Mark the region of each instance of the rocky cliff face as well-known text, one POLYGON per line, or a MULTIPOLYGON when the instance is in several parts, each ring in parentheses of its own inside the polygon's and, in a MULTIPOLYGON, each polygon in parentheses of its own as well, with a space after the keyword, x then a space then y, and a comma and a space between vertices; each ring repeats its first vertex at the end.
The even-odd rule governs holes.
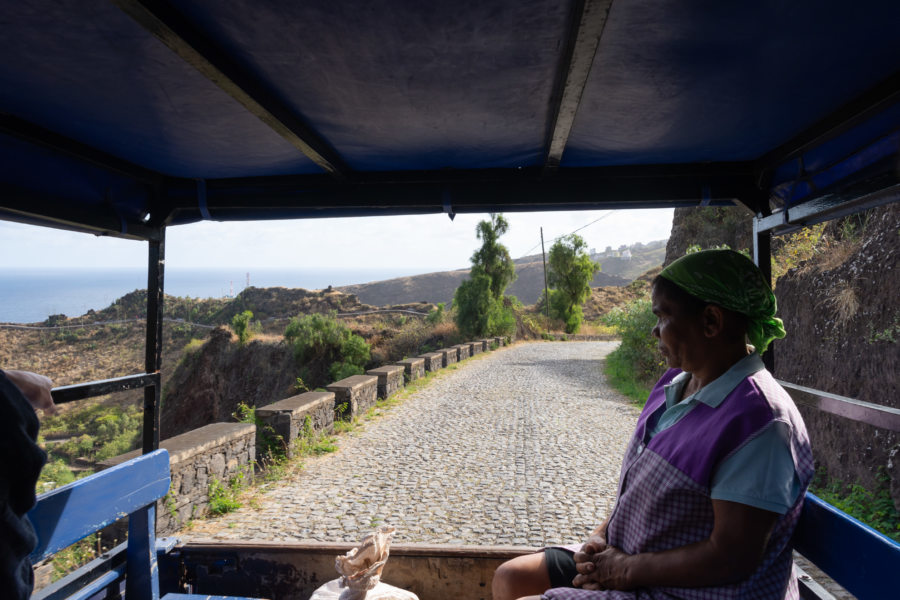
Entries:
MULTIPOLYGON (((775 374, 781 379, 876 404, 900 409, 900 306, 897 299, 900 286, 900 203, 868 211, 863 230, 857 239, 843 239, 839 222, 829 224, 825 234, 839 240, 832 252, 791 271, 777 282, 776 293, 788 336, 775 345, 775 374)), ((900 508, 900 437, 897 433, 856 422, 801 406, 810 433, 817 464, 826 469, 829 475, 850 483, 859 482, 869 489, 875 489, 882 472, 890 477, 894 503, 900 508)))
POLYGON ((751 213, 747 208, 736 207, 714 207, 678 208, 674 210, 672 232, 667 243, 664 267, 683 255, 689 246, 697 244, 705 249, 725 245, 735 250, 749 249, 752 253, 753 244, 751 213))
POLYGON ((205 344, 191 354, 186 354, 167 384, 161 409, 161 438, 165 439, 214 422, 234 422, 233 415, 241 402, 254 406, 262 406, 292 396, 297 370, 290 347, 285 344, 262 340, 253 340, 240 347, 231 332, 224 328, 218 328, 211 333, 205 344))

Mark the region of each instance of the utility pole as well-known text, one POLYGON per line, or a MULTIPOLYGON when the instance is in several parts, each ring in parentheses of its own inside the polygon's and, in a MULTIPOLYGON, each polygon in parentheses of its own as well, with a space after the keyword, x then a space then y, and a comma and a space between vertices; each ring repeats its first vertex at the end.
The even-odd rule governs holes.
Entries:
POLYGON ((545 310, 548 320, 550 316, 549 309, 549 301, 550 303, 549 295, 546 264, 546 257, 544 248, 544 244, 543 231, 541 226, 540 231, 541 239, 542 255, 544 275, 545 285, 545 310))

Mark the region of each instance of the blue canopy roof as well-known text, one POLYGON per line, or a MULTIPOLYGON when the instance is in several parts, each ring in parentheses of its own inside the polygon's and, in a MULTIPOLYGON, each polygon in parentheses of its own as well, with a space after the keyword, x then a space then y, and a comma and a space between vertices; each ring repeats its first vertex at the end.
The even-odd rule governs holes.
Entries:
POLYGON ((259 219, 287 217, 664 206, 742 202, 758 212, 826 197, 845 200, 896 188, 900 124, 900 3, 894 1, 776 0, 493 0, 336 2, 332 0, 210 0, 85 2, 81 0, 24 0, 4 3, 0 37, 0 218, 141 238, 150 237, 158 226, 208 219, 259 219))

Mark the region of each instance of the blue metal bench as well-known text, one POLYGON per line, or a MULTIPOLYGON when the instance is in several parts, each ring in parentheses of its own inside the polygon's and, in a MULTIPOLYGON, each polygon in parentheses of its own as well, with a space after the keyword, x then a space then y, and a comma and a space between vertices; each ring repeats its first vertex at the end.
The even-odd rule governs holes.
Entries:
MULTIPOLYGON (((847 590, 862 600, 900 598, 900 544, 827 503, 809 492, 794 537, 794 546, 797 551, 847 590)), ((833 598, 830 594, 813 581, 801 579, 801 597, 807 599, 833 598)))
MULTIPOLYGON (((36 593, 31 600, 76 600, 100 598, 119 598, 123 591, 127 600, 159 600, 161 594, 157 555, 169 551, 174 545, 174 539, 155 539, 155 502, 166 495, 170 486, 169 456, 167 450, 157 450, 42 495, 29 515, 38 535, 38 544, 31 556, 33 562, 45 559, 123 517, 128 517, 128 541, 53 584, 36 593)), ((163 593, 162 600, 186 600, 211 597, 174 593, 163 593)))

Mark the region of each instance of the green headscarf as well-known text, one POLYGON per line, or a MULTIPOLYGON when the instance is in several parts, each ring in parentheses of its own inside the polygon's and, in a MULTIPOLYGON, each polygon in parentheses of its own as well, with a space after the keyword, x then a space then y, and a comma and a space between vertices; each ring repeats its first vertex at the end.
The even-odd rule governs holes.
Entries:
POLYGON ((786 336, 782 320, 775 317, 777 305, 775 296, 759 268, 746 256, 731 250, 707 250, 686 255, 675 261, 663 270, 660 275, 678 286, 686 292, 702 300, 742 314, 748 317, 748 338, 759 353, 764 352, 772 340, 786 336))

